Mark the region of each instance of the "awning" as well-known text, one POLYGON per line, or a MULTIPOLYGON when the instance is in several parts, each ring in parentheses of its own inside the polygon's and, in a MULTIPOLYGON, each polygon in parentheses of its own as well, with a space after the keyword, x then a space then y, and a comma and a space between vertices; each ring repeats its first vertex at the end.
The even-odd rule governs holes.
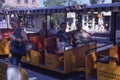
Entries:
POLYGON ((110 11, 112 12, 113 10, 114 12, 116 11, 120 11, 120 2, 115 2, 117 3, 112 3, 100 4, 96 4, 84 7, 83 10, 85 12, 92 11, 90 12, 95 11, 93 12, 98 11, 96 12, 107 11, 105 12, 110 11))
POLYGON ((67 12, 71 11, 69 12, 74 11, 80 10, 83 9, 81 8, 85 6, 81 5, 75 5, 73 6, 56 6, 46 7, 32 8, 21 8, 11 9, 7 11, 6 12, 6 13, 11 14, 46 14, 57 13, 61 13, 64 12, 62 13, 67 12))

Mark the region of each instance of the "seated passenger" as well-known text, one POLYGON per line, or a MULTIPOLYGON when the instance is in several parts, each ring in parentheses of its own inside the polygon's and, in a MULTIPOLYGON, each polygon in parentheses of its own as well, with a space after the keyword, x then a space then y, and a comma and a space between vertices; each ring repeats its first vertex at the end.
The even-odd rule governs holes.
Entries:
POLYGON ((75 42, 76 44, 79 43, 87 41, 91 39, 91 34, 86 31, 83 29, 82 30, 82 25, 83 24, 79 23, 76 25, 77 28, 76 32, 75 30, 73 37, 74 35, 75 42))
POLYGON ((70 38, 69 34, 65 31, 66 29, 66 23, 61 23, 60 27, 61 29, 62 30, 58 31, 56 36, 58 37, 56 39, 57 43, 57 47, 58 51, 62 51, 63 52, 65 48, 65 46, 69 46, 70 44, 70 38))
POLYGON ((50 28, 48 29, 48 33, 49 35, 53 35, 57 34, 58 31, 54 25, 55 24, 51 22, 50 24, 50 28))
POLYGON ((39 50, 40 51, 44 50, 43 49, 42 43, 41 42, 38 36, 32 36, 30 40, 33 42, 34 48, 35 49, 39 50))
POLYGON ((39 32, 40 35, 45 35, 47 30, 47 24, 46 23, 42 23, 42 28, 39 32))

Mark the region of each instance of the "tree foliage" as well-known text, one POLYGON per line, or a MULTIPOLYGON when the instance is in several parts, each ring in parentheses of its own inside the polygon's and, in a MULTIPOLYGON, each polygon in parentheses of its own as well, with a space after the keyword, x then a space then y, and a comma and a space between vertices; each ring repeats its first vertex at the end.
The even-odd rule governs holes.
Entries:
MULTIPOLYGON (((66 4, 66 0, 45 0, 44 3, 45 8, 46 7, 53 6, 64 6, 66 4)), ((60 18, 64 15, 60 14, 54 14, 52 15, 51 16, 51 21, 55 23, 57 25, 58 25, 60 18)))
MULTIPOLYGON (((45 8, 46 7, 53 6, 61 6, 74 5, 78 4, 76 0, 45 0, 44 3, 45 8)), ((64 21, 60 19, 63 19, 64 15, 65 14, 54 14, 50 17, 53 17, 51 18, 53 22, 55 22, 56 26, 57 25, 61 22, 59 21, 64 21)))
POLYGON ((98 0, 90 0, 91 5, 92 4, 96 4, 98 0))
POLYGON ((75 5, 79 3, 75 0, 67 0, 67 5, 75 5))
POLYGON ((66 1, 67 0, 45 0, 44 3, 45 6, 60 6, 65 5, 66 1))
POLYGON ((45 6, 58 6, 71 5, 75 5, 79 3, 75 0, 45 0, 44 3, 45 6))

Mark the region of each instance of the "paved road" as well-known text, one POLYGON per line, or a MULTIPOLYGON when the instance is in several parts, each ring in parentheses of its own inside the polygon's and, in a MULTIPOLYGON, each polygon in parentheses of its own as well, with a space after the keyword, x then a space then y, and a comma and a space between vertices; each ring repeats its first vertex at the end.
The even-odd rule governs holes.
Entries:
MULTIPOLYGON (((29 65, 22 64, 22 67, 27 71, 29 76, 29 80, 85 80, 85 76, 83 75, 86 73, 82 72, 77 72, 66 74, 62 74, 52 71, 51 71, 41 68, 34 67, 34 68, 29 65)), ((93 76, 88 79, 90 80, 97 80, 97 77, 95 76, 93 76)), ((98 43, 97 46, 105 45, 104 44, 104 43, 98 43)), ((108 46, 97 50, 99 51, 99 50, 107 48, 111 46, 111 45, 108 46)))
MULTIPOLYGON (((84 74, 83 72, 79 72, 66 74, 62 74, 50 71, 46 70, 40 70, 39 72, 28 70, 30 69, 26 69, 29 75, 29 80, 85 80, 84 76, 83 78, 84 74)), ((95 77, 92 77, 90 80, 96 80, 95 77), (94 79, 92 79, 92 78, 93 78, 94 79)))

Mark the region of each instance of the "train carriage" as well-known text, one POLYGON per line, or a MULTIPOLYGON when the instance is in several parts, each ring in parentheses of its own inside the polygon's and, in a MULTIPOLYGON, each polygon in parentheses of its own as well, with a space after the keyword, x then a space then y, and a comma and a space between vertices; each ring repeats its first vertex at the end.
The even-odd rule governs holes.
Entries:
MULTIPOLYGON (((119 73, 120 75, 119 70, 120 66, 119 65, 120 61, 119 63, 119 53, 120 55, 119 48, 119 35, 118 37, 119 31, 120 30, 119 27, 120 27, 119 24, 119 16, 120 10, 119 12, 120 7, 120 3, 118 2, 114 3, 100 4, 97 4, 85 7, 83 10, 83 11, 88 12, 90 12, 92 14, 95 12, 100 13, 104 11, 105 12, 111 12, 111 18, 110 27, 111 25, 110 32, 110 40, 112 40, 114 44, 109 51, 107 56, 104 53, 104 58, 102 54, 102 57, 99 59, 98 57, 98 61, 96 65, 97 73, 97 80, 114 80, 119 79, 119 75, 118 77, 119 73), (114 76, 115 75, 117 76, 114 76)), ((99 51, 98 53, 95 55, 98 55, 99 51)))
MULTIPOLYGON (((44 68, 50 70, 59 72, 64 73, 68 73, 78 71, 85 71, 86 75, 86 80, 93 74, 95 74, 96 68, 96 61, 99 57, 101 55, 109 56, 110 54, 116 51, 116 48, 113 49, 113 43, 104 43, 104 45, 98 47, 97 44, 99 42, 94 41, 94 40, 82 43, 81 42, 79 47, 74 47, 71 49, 66 50, 62 53, 53 53, 55 52, 50 50, 54 50, 54 48, 56 43, 55 37, 47 36, 49 35, 41 36, 35 33, 29 33, 28 35, 30 40, 33 41, 38 44, 38 43, 42 38, 43 51, 39 51, 38 49, 34 49, 30 51, 27 55, 22 58, 22 62, 25 63, 30 64, 35 66, 44 68), (106 47, 107 45, 108 47, 104 49, 102 49, 100 48, 106 47), (99 52, 98 50, 99 48, 101 49, 99 52)), ((7 11, 5 13, 10 15, 15 14, 16 18, 18 16, 26 17, 27 15, 29 19, 31 15, 32 16, 36 16, 36 19, 33 20, 37 20, 37 16, 40 15, 44 15, 41 17, 45 16, 44 19, 46 23, 47 21, 47 16, 56 13, 61 13, 65 14, 65 22, 66 20, 66 16, 67 12, 73 12, 77 13, 78 17, 81 15, 86 13, 93 14, 93 12, 110 11, 112 12, 112 19, 113 17, 112 23, 110 35, 111 35, 110 38, 114 43, 114 47, 115 47, 117 42, 116 37, 116 24, 117 20, 116 15, 119 14, 119 3, 114 3, 110 4, 93 5, 89 6, 80 5, 72 6, 63 6, 44 8, 23 9, 15 9, 7 11)), ((79 22, 81 18, 78 18, 78 20, 79 22)), ((35 24, 36 26, 38 22, 35 22, 35 24)), ((31 25, 31 23, 28 24, 31 25)), ((38 28, 37 26, 36 30, 38 28)), ((31 20, 33 19, 32 17, 31 20)), ((27 21, 29 21, 28 19, 27 21)), ((30 29, 29 27, 28 29, 30 29)), ((33 29, 32 27, 31 29, 33 29)))

